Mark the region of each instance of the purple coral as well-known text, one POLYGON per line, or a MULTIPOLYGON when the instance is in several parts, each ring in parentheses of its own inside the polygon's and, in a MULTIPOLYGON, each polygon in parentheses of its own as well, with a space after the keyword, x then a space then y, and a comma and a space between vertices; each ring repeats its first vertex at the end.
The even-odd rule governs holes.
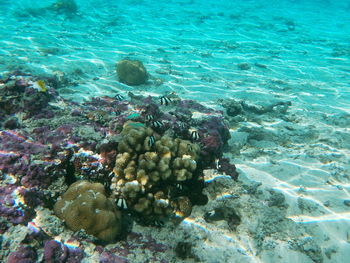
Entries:
POLYGON ((18 204, 19 196, 20 195, 26 192, 27 190, 21 188, 14 185, 9 185, 0 187, 0 216, 5 218, 14 224, 26 223, 32 218, 35 213, 34 210, 28 209, 18 204))
POLYGON ((11 252, 8 258, 7 263, 36 263, 37 261, 37 255, 34 249, 28 246, 21 246, 15 252, 11 252))
POLYGON ((83 252, 80 248, 76 247, 70 247, 65 244, 62 243, 55 240, 49 240, 51 241, 46 241, 44 245, 44 254, 45 262, 48 263, 77 263, 81 262, 84 257, 84 253, 83 252))
POLYGON ((220 158, 218 163, 218 167, 217 167, 219 172, 222 172, 229 176, 234 180, 237 180, 239 174, 238 173, 234 164, 231 164, 229 158, 220 158))
POLYGON ((100 254, 99 262, 102 263, 128 263, 129 261, 129 260, 120 256, 114 254, 114 253, 106 251, 105 251, 100 254))
POLYGON ((102 247, 96 247, 96 249, 100 254, 100 263, 128 263, 129 261, 126 257, 135 253, 134 250, 138 249, 142 251, 148 251, 144 253, 151 253, 152 257, 144 262, 162 262, 167 263, 161 257, 161 253, 165 252, 169 249, 167 245, 157 242, 155 239, 148 235, 144 236, 141 234, 132 232, 128 235, 126 240, 119 242, 119 246, 108 250, 102 247))
POLYGON ((223 121, 221 117, 212 116, 207 119, 201 122, 200 127, 200 132, 202 135, 200 139, 200 143, 202 144, 201 158, 202 158, 205 166, 210 166, 216 159, 221 157, 223 152, 224 147, 227 143, 230 137, 229 129, 228 128, 223 121))

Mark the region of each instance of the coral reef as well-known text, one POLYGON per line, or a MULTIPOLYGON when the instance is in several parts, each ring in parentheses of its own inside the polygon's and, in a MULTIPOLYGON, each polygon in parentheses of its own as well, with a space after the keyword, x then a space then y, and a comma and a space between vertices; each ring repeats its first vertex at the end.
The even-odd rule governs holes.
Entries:
POLYGON ((116 208, 115 204, 105 196, 104 186, 99 183, 90 183, 84 180, 75 182, 71 185, 61 198, 59 198, 54 207, 54 210, 57 216, 62 219, 71 230, 76 231, 83 229, 89 234, 96 236, 100 240, 108 242, 115 240, 121 230, 121 213, 116 208))
POLYGON ((7 263, 16 263, 23 262, 32 263, 37 262, 37 254, 33 248, 29 246, 25 247, 21 247, 16 251, 11 253, 8 258, 7 263))
POLYGON ((60 262, 64 262, 79 263, 83 259, 84 255, 81 249, 73 247, 70 247, 55 240, 49 240, 45 242, 44 247, 44 256, 45 262, 50 263, 60 262))
POLYGON ((32 208, 40 204, 42 204, 42 200, 39 199, 42 195, 38 190, 30 188, 20 187, 13 185, 7 186, 0 186, 0 212, 1 216, 5 218, 10 222, 15 224, 26 223, 32 219, 35 214, 32 208), (19 199, 22 202, 18 202, 19 199))
POLYGON ((125 199, 127 205, 131 210, 140 214, 143 220, 152 220, 163 219, 168 216, 177 214, 181 214, 185 217, 189 215, 191 210, 191 203, 189 198, 185 196, 181 196, 181 190, 186 185, 186 181, 193 180, 198 180, 195 173, 199 159, 200 149, 198 145, 178 138, 174 139, 166 135, 162 136, 158 135, 149 127, 145 127, 144 124, 137 122, 126 122, 121 133, 122 139, 118 146, 118 152, 115 166, 113 170, 114 174, 111 187, 117 199, 125 199))
POLYGON ((133 86, 138 85, 144 84, 147 80, 148 78, 148 74, 146 70, 146 69, 141 61, 135 60, 123 59, 117 63, 116 68, 117 74, 120 82, 133 86))
MULTIPOLYGON (((49 77, 35 76, 17 71, 3 75, 0 82, 0 225, 2 253, 0 253, 0 261, 6 262, 9 258, 9 252, 13 251, 11 259, 18 257, 17 251, 34 248, 36 255, 26 252, 33 261, 54 255, 57 262, 61 259, 71 262, 78 262, 92 256, 84 254, 84 244, 95 247, 97 238, 80 230, 73 234, 66 229, 63 236, 57 239, 64 229, 64 225, 52 212, 57 199, 70 187, 74 187, 81 180, 86 180, 92 184, 99 183, 99 190, 115 198, 120 196, 125 199, 130 209, 121 212, 142 223, 151 225, 157 222, 169 219, 178 222, 190 214, 194 205, 204 205, 208 198, 202 193, 205 186, 202 173, 204 169, 214 167, 217 160, 223 160, 222 155, 229 136, 228 128, 220 111, 213 110, 191 100, 183 100, 175 94, 169 94, 159 97, 146 97, 132 93, 107 97, 99 97, 80 104, 62 99, 53 88, 49 77), (41 209, 49 212, 42 216, 41 209), (118 171, 123 165, 127 165, 122 171, 118 171), (24 233, 21 239, 17 231, 24 233), (16 239, 16 243, 12 243, 11 239, 16 239), (133 174, 133 169, 138 172, 133 174)), ((101 260, 114 261, 114 252, 122 251, 128 259, 120 262, 127 262, 136 255, 152 254, 151 258, 162 260, 161 254, 170 249, 144 236, 132 239, 130 231, 125 234, 124 241, 119 241, 108 250, 101 249, 105 256, 101 260)), ((225 171, 235 174, 235 166, 225 162, 219 162, 225 171)), ((71 202, 75 204, 87 197, 91 198, 95 192, 91 190, 71 202)), ((95 204, 90 202, 91 213, 95 204)), ((79 210, 72 207, 71 212, 79 210)))
POLYGON ((37 82, 41 83, 42 80, 30 76, 22 75, 12 75, 7 78, 0 81, 1 86, 0 93, 0 117, 0 121, 6 116, 10 116, 16 113, 20 113, 24 114, 23 118, 28 118, 40 110, 46 107, 48 103, 53 96, 57 96, 57 93, 53 89, 49 89, 43 88, 37 82))

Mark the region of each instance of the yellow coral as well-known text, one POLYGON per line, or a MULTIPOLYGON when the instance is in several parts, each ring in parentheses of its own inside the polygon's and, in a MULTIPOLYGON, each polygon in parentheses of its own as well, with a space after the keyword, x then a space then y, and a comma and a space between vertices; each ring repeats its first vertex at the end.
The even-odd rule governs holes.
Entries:
MULTIPOLYGON (((170 197, 169 192, 176 184, 181 183, 192 178, 197 166, 200 149, 198 145, 187 140, 183 140, 178 138, 174 139, 167 135, 161 136, 157 134, 150 128, 135 122, 130 121, 125 124, 121 133, 122 139, 118 146, 119 153, 116 159, 111 188, 116 198, 125 198, 131 209, 144 215, 159 217, 163 217, 176 212, 170 197)), ((186 202, 190 206, 191 202, 186 202)))
POLYGON ((64 220, 66 224, 71 230, 76 231, 83 229, 89 234, 93 235, 103 241, 109 242, 115 240, 121 230, 121 213, 117 209, 114 203, 106 197, 105 191, 103 185, 99 183, 92 183, 82 180, 72 184, 59 200, 58 200, 54 206, 55 213, 60 219, 64 220))

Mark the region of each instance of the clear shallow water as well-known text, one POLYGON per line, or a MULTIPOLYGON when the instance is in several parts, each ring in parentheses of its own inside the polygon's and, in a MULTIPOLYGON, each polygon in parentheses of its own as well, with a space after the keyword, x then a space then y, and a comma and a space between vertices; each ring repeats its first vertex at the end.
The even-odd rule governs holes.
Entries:
MULTIPOLYGON (((51 74, 58 71, 68 75, 76 80, 77 87, 69 87, 61 92, 68 95, 72 92, 89 92, 91 96, 110 92, 118 88, 115 73, 115 62, 122 58, 130 57, 142 60, 152 76, 166 80, 161 89, 171 90, 204 101, 206 96, 201 96, 201 92, 212 93, 210 99, 231 96, 240 97, 248 91, 270 99, 272 94, 291 98, 298 93, 298 99, 306 103, 345 106, 349 96, 348 68, 349 64, 349 13, 346 2, 307 1, 219 1, 202 3, 198 1, 77 1, 79 8, 78 15, 70 18, 52 12, 41 15, 31 16, 26 8, 32 7, 31 1, 22 1, 16 4, 2 0, 1 19, 1 51, 2 71, 20 66, 51 74), (237 69, 238 63, 250 63, 251 69, 246 71, 237 69)), ((52 2, 39 1, 38 6, 46 6, 52 2)), ((144 89, 157 92, 160 88, 145 87, 144 89)))
MULTIPOLYGON (((348 208, 335 201, 349 198, 349 174, 350 138, 349 134, 350 90, 350 2, 342 1, 156 1, 78 1, 78 14, 70 16, 50 12, 36 14, 27 10, 48 6, 54 1, 37 1, 34 7, 32 1, 0 1, 0 73, 19 69, 39 74, 55 74, 69 79, 68 84, 59 90, 61 96, 82 100, 89 97, 134 91, 156 95, 173 90, 183 98, 191 98, 217 107, 217 99, 242 99, 252 103, 267 105, 275 101, 292 101, 290 111, 297 119, 289 129, 301 129, 300 134, 293 133, 290 144, 283 147, 251 141, 240 149, 240 155, 229 153, 245 177, 256 179, 284 193, 291 205, 289 217, 296 222, 306 222, 315 225, 334 240, 333 246, 341 248, 335 259, 325 257, 326 262, 345 262, 349 249, 346 234, 350 218, 348 208), (148 85, 133 88, 124 86, 117 82, 114 63, 125 57, 142 60, 152 77, 164 80, 162 86, 148 85), (321 215, 296 213, 293 209, 299 195, 301 186, 309 188, 308 200, 323 208, 321 215), (257 156, 252 153, 257 148, 264 148, 265 155, 257 156), (250 68, 244 71, 239 68, 239 63, 248 63, 250 68), (334 200, 335 204, 332 208, 322 204, 328 200, 334 200), (329 185, 339 185, 343 187, 340 191, 329 185), (309 139, 315 137, 316 132, 319 139, 309 139), (334 182, 325 186, 326 181, 334 182)), ((284 120, 267 118, 261 116, 259 126, 276 134, 281 134, 284 120)), ((236 132, 233 127, 232 145, 236 146, 242 139, 242 131, 236 132)), ((246 127, 252 131, 257 124, 252 125, 247 120, 246 127)))

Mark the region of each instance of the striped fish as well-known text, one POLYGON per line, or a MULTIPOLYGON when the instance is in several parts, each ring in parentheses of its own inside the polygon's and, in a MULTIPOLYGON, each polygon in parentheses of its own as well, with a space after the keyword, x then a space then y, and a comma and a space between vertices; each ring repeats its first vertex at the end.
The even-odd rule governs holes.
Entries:
POLYGON ((195 141, 199 139, 200 137, 198 131, 194 129, 190 129, 189 131, 190 133, 190 137, 192 141, 195 141))
POLYGON ((122 209, 127 209, 128 207, 126 201, 123 197, 119 197, 121 198, 118 198, 116 202, 118 207, 122 209))
POLYGON ((114 97, 116 100, 121 101, 124 99, 124 96, 120 95, 121 94, 116 94, 114 97))
POLYGON ((146 121, 150 121, 154 120, 154 116, 150 114, 146 115, 145 119, 146 117, 146 121))
POLYGON ((178 183, 175 185, 178 190, 183 190, 183 188, 182 184, 178 183))
POLYGON ((171 101, 172 100, 168 97, 166 96, 162 96, 159 98, 160 100, 161 105, 165 105, 165 106, 169 105, 169 104, 171 101))
POLYGON ((154 145, 155 141, 155 139, 153 135, 152 134, 149 138, 148 142, 148 146, 151 147, 154 145))
POLYGON ((193 148, 191 144, 187 144, 187 148, 191 153, 193 150, 193 148))
POLYGON ((151 123, 152 127, 156 128, 160 128, 163 127, 163 123, 160 121, 152 121, 151 123))

